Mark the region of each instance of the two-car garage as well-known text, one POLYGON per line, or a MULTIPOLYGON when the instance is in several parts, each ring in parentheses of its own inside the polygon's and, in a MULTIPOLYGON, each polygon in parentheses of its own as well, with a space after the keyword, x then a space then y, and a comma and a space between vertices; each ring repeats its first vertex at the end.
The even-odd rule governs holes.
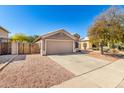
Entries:
POLYGON ((39 38, 38 38, 36 42, 39 43, 39 44, 41 48, 41 52, 40 50, 41 55, 45 55, 58 54, 63 54, 75 52, 75 40, 74 36, 69 33, 66 31, 62 29, 63 30, 60 30, 53 32, 43 35, 39 38))
POLYGON ((71 53, 73 52, 73 41, 69 40, 48 40, 47 43, 47 50, 46 48, 47 52, 46 50, 47 54, 58 54, 71 53))

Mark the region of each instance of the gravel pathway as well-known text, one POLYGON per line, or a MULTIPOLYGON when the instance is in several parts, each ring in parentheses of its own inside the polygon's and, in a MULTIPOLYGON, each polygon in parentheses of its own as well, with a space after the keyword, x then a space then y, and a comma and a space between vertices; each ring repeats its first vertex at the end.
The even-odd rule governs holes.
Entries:
POLYGON ((27 88, 31 87, 36 88, 40 87, 44 88, 46 87, 50 87, 54 85, 59 84, 64 81, 65 81, 74 77, 74 74, 70 72, 53 61, 49 58, 45 56, 35 55, 30 55, 24 56, 26 55, 21 55, 17 57, 16 57, 14 61, 11 63, 5 68, 0 72, 0 87, 13 87, 11 88, 18 87, 22 87, 27 88))

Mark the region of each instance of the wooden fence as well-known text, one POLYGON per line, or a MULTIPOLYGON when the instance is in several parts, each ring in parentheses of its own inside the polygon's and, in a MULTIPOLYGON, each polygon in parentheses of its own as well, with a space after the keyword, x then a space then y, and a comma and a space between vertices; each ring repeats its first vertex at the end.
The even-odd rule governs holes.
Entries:
POLYGON ((4 55, 11 54, 13 49, 13 51, 17 49, 18 49, 17 52, 18 50, 18 54, 39 54, 40 52, 40 45, 36 43, 35 44, 25 43, 21 43, 23 42, 16 44, 18 45, 14 44, 12 46, 12 43, 8 42, 0 42, 0 55, 4 55), (17 48, 11 48, 13 47, 19 47, 17 48))
POLYGON ((11 43, 9 42, 1 42, 0 45, 0 55, 4 55, 11 54, 11 43))
POLYGON ((23 43, 18 43, 18 54, 36 54, 40 53, 40 48, 39 44, 35 43, 36 44, 23 43))

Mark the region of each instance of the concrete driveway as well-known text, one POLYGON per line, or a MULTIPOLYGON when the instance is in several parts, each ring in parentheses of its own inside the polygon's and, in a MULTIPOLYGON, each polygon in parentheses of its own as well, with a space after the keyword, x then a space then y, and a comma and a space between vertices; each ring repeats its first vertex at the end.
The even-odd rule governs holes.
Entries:
POLYGON ((120 59, 115 62, 110 62, 103 60, 98 59, 87 56, 84 54, 78 54, 74 55, 54 55, 49 57, 64 67, 75 74, 77 75, 73 78, 58 85, 53 86, 53 88, 123 88, 124 86, 124 59, 120 59))
POLYGON ((73 73, 77 76, 84 74, 85 74, 92 71, 107 65, 111 62, 107 61, 104 60, 98 59, 91 57, 87 56, 84 54, 72 54, 68 55, 54 55, 48 56, 53 60, 67 69, 73 73))
POLYGON ((84 75, 81 75, 69 80, 64 82, 59 85, 55 86, 52 87, 56 88, 73 88, 71 87, 77 88, 75 87, 80 88, 95 88, 93 87, 98 88, 123 88, 124 86, 124 59, 121 59, 117 61, 104 67, 91 72, 84 75))

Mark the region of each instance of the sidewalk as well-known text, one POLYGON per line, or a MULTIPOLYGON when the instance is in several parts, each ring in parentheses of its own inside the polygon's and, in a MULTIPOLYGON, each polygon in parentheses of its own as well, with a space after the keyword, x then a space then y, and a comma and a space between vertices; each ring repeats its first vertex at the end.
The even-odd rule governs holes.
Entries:
POLYGON ((4 69, 7 65, 15 59, 17 55, 10 55, 12 56, 8 56, 8 60, 7 57, 3 62, 2 64, 2 60, 0 66, 0 71, 4 69))
POLYGON ((95 88, 93 87, 100 88, 98 87, 105 88, 111 88, 118 87, 120 83, 121 83, 124 78, 124 59, 121 59, 111 64, 99 69, 92 72, 88 73, 84 75, 82 75, 78 77, 76 77, 70 80, 64 82, 59 85, 53 86, 53 88, 95 88))

